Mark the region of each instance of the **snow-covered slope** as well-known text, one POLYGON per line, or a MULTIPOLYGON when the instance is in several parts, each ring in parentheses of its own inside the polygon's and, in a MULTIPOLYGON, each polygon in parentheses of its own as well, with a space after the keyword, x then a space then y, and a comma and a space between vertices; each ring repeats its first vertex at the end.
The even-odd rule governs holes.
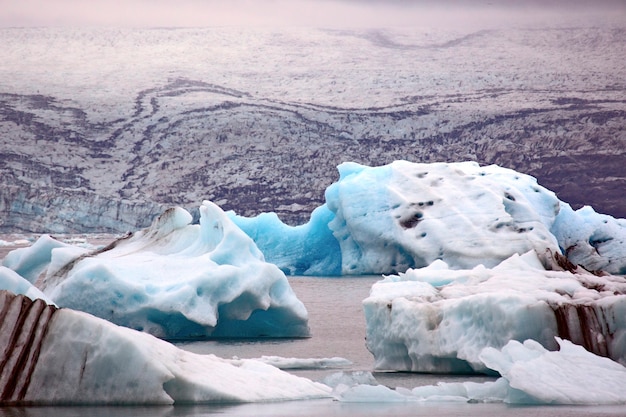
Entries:
POLYGON ((256 30, 224 29, 80 29, 10 28, 0 30, 0 173, 4 181, 0 193, 0 231, 127 231, 147 226, 166 204, 193 208, 206 198, 246 216, 274 210, 290 223, 301 221, 322 202, 324 189, 337 178, 333 167, 346 160, 377 166, 398 159, 426 162, 472 160, 485 164, 494 163, 532 175, 575 207, 589 203, 599 212, 626 217, 621 200, 625 182, 623 169, 626 114, 625 32, 622 28, 574 28, 515 29, 471 32, 416 29, 332 31, 308 29, 256 30))

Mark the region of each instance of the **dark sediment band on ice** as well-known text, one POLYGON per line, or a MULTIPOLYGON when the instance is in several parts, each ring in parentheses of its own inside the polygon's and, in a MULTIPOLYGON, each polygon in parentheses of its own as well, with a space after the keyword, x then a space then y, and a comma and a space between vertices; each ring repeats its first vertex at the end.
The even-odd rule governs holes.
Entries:
POLYGON ((0 359, 0 404, 21 403, 24 399, 44 341, 49 322, 58 309, 45 303, 41 298, 34 301, 23 295, 16 295, 7 291, 0 291, 0 351, 2 355, 0 359))

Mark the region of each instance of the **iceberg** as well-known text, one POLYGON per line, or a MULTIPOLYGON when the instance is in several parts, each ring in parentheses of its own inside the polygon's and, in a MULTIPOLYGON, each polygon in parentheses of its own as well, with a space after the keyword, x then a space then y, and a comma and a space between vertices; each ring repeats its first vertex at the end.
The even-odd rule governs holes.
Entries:
POLYGON ((66 248, 76 252, 75 257, 86 252, 86 250, 59 241, 46 234, 44 234, 31 246, 14 250, 8 253, 2 261, 2 265, 11 269, 32 283, 35 283, 39 276, 46 271, 50 264, 53 250, 59 248, 66 248))
POLYGON ((23 277, 11 269, 0 265, 0 290, 6 290, 15 294, 24 295, 32 300, 41 299, 47 304, 54 305, 54 303, 44 294, 23 277))
POLYGON ((333 386, 333 396, 343 402, 501 402, 512 404, 536 405, 541 404, 564 405, 613 405, 626 403, 626 368, 612 360, 592 354, 583 348, 568 341, 556 338, 559 347, 559 351, 549 351, 536 341, 532 340, 508 342, 502 349, 486 348, 480 353, 480 359, 487 366, 499 372, 502 376, 494 381, 479 383, 474 382, 442 383, 435 385, 415 387, 411 390, 401 387, 393 389, 370 382, 333 386))
POLYGON ((453 270, 443 261, 433 262, 430 266, 387 277, 372 286, 369 297, 363 301, 366 323, 366 345, 374 356, 376 369, 439 373, 490 373, 489 369, 479 357, 485 347, 501 348, 510 341, 532 339, 551 350, 556 349, 555 336, 569 339, 595 353, 626 364, 626 278, 619 276, 596 276, 579 267, 573 272, 566 270, 556 270, 559 266, 557 260, 553 261, 554 270, 546 270, 534 250, 522 255, 514 255, 494 268, 487 268, 481 265, 471 269, 453 270))
POLYGON ((338 166, 340 179, 325 190, 326 203, 313 212, 308 223, 298 226, 289 226, 281 222, 274 213, 265 213, 253 218, 246 218, 229 211, 228 216, 256 242, 268 261, 277 265, 288 275, 354 275, 393 274, 427 266, 437 260, 442 260, 453 269, 466 269, 481 265, 493 267, 514 254, 523 254, 530 250, 565 254, 572 262, 589 270, 602 270, 614 274, 626 274, 626 220, 598 214, 588 207, 575 211, 530 176, 495 165, 481 166, 474 162, 444 163, 413 163, 405 161, 396 161, 387 165, 372 168, 348 161, 338 166))
MULTIPOLYGON (((303 378, 292 375, 264 363, 253 360, 225 360, 212 355, 199 355, 181 350, 167 342, 147 334, 113 324, 85 313, 49 305, 39 298, 34 301, 7 291, 0 291, 0 364, 0 405, 86 404, 146 404, 229 403, 324 398, 329 396, 330 388, 303 378)), ((6 280, 1 278, 0 283, 4 286, 6 280)))
POLYGON ((323 276, 334 276, 341 275, 341 250, 338 242, 333 235, 328 225, 335 215, 328 209, 326 205, 322 205, 313 211, 310 221, 304 225, 290 226, 283 224, 275 213, 263 213, 253 218, 238 216, 232 211, 227 213, 233 222, 255 241, 256 245, 262 250, 266 260, 278 266, 285 274, 292 275, 323 276))
POLYGON ((491 268, 514 254, 522 254, 530 250, 560 252, 560 244, 550 231, 562 205, 553 193, 538 185, 535 178, 494 165, 482 167, 473 162, 427 164, 396 161, 385 166, 369 167, 349 162, 338 165, 340 179, 326 189, 326 203, 315 211, 307 224, 293 227, 285 225, 273 214, 264 214, 251 219, 229 213, 230 218, 256 242, 268 261, 277 264, 285 273, 308 275, 347 275, 390 274, 427 266, 440 259, 454 269, 471 268, 480 264, 491 268))
POLYGON ((590 271, 603 271, 613 274, 626 275, 626 219, 616 219, 610 216, 596 213, 592 207, 586 206, 574 211, 569 204, 561 203, 559 214, 551 228, 552 233, 556 236, 563 253, 574 265, 581 265, 590 271))
MULTIPOLYGON (((19 259, 39 259, 48 266, 36 281, 36 286, 59 306, 84 311, 117 324, 143 331, 164 339, 188 339, 213 337, 305 337, 309 335, 307 310, 291 289, 285 276, 275 265, 265 262, 262 254, 251 239, 229 220, 223 211, 213 203, 206 201, 200 206, 200 224, 191 224, 192 216, 182 208, 170 209, 157 218, 150 227, 119 239, 107 247, 92 252, 78 251, 73 247, 56 247, 46 237, 43 244, 36 244, 20 253, 19 259)), ((32 279, 41 270, 33 268, 29 275, 32 279)))
POLYGON ((558 243, 549 230, 559 208, 558 200, 553 193, 538 185, 534 178, 496 166, 481 167, 474 162, 419 164, 396 160, 389 165, 371 168, 353 163, 339 165, 340 179, 326 190, 326 203, 336 217, 328 224, 340 244, 342 256, 342 272, 352 274, 376 274, 393 273, 427 266, 436 260, 442 260, 454 268, 470 268, 479 264, 492 267, 516 253, 521 254, 533 249, 542 254, 547 248, 558 251, 558 243))
POLYGON ((323 369, 343 367, 352 365, 352 362, 344 358, 339 357, 321 358, 288 358, 276 356, 263 356, 253 359, 276 367, 280 369, 301 369, 299 370, 308 369, 308 370, 315 369, 323 369))
MULTIPOLYGON (((580 346, 556 337, 559 348, 558 352, 549 351, 535 341, 527 340, 523 342, 511 341, 500 350, 485 348, 479 357, 489 367, 500 373, 512 389, 525 393, 530 398, 523 402, 546 404, 617 404, 626 403, 626 368, 610 359, 592 354, 580 346)), ((520 401, 520 395, 514 395, 515 401, 509 398, 507 402, 520 401)))

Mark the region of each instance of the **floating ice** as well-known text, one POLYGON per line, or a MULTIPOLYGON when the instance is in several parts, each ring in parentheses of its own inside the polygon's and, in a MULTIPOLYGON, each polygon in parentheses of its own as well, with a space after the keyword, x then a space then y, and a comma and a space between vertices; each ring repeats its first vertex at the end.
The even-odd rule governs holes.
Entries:
MULTIPOLYGON (((533 177, 493 165, 482 167, 473 162, 420 164, 403 161, 396 161, 388 165, 370 168, 352 162, 339 165, 340 179, 326 189, 326 204, 316 210, 306 225, 292 227, 282 224, 274 214, 265 214, 249 220, 231 213, 232 220, 251 236, 270 261, 276 263, 286 273, 311 275, 364 274, 395 273, 426 266, 437 260, 442 260, 453 269, 470 268, 480 264, 491 268, 513 254, 521 254, 533 249, 539 253, 549 249, 555 254, 561 246, 551 231, 561 206, 554 193, 538 185, 533 177)), ((565 237, 567 219, 554 229, 565 237)), ((620 245, 611 259, 617 259, 619 253, 626 254, 626 247, 620 245)))
POLYGON ((183 403, 277 401, 328 397, 331 388, 284 372, 272 366, 253 360, 225 360, 212 355, 200 355, 184 351, 150 335, 116 325, 82 312, 48 306, 41 300, 29 302, 6 291, 0 291, 0 334, 6 335, 0 339, 1 382, 14 381, 4 384, 0 393, 0 404, 178 404, 183 403))
POLYGON ((254 239, 268 261, 277 264, 285 273, 303 275, 389 274, 426 266, 437 260, 444 260, 452 269, 471 268, 480 264, 491 268, 515 253, 520 254, 532 249, 542 254, 548 248, 555 254, 561 249, 573 262, 591 270, 601 269, 614 274, 626 274, 626 221, 595 213, 590 207, 574 212, 566 203, 560 202, 552 192, 538 185, 533 177, 494 165, 482 167, 473 162, 421 164, 395 160, 392 164, 378 167, 368 167, 353 163, 339 164, 340 179, 326 189, 326 204, 316 210, 307 224, 294 227, 283 224, 274 213, 266 213, 251 219, 230 214, 232 220, 254 239))
POLYGON ((352 365, 352 362, 344 358, 339 357, 325 358, 288 358, 276 356, 261 356, 263 357, 253 359, 276 367, 280 369, 322 369, 343 367, 352 365))
POLYGON ((192 215, 180 208, 169 210, 155 220, 151 227, 119 240, 106 248, 74 259, 62 249, 54 249, 45 279, 38 281, 37 285, 60 306, 85 311, 118 324, 144 331, 163 338, 176 339, 211 337, 293 337, 308 336, 307 312, 304 306, 296 297, 282 272, 275 266, 264 261, 263 256, 250 238, 232 223, 217 205, 205 201, 200 208, 200 225, 190 225, 192 215))
POLYGON ((517 341, 510 341, 500 350, 486 347, 480 355, 480 360, 503 376, 495 381, 480 383, 471 382, 451 383, 440 383, 435 386, 422 386, 410 390, 402 388, 392 389, 379 385, 375 386, 358 384, 349 386, 338 386, 332 394, 342 402, 403 402, 407 401, 434 402, 504 402, 514 404, 558 404, 562 405, 587 404, 626 404, 626 368, 612 360, 592 354, 583 348, 568 341, 556 338, 561 350, 555 352, 549 351, 533 340, 526 340, 523 344, 517 341))
POLYGON ((558 240, 563 252, 572 263, 582 265, 589 270, 600 270, 615 274, 626 275, 626 220, 596 213, 593 208, 586 206, 574 212, 568 204, 561 203, 561 209, 552 227, 552 232, 558 240))
POLYGON ((74 257, 87 252, 85 249, 77 248, 59 241, 47 235, 42 235, 32 246, 16 249, 7 254, 3 260, 2 264, 16 272, 33 284, 40 275, 49 267, 53 250, 59 248, 67 248, 74 253, 74 257))
MULTIPOLYGON (((481 360, 489 367, 499 372, 508 382, 511 388, 523 392, 529 396, 528 402, 559 404, 617 404, 626 403, 626 368, 610 359, 594 355, 583 348, 568 341, 557 338, 559 352, 550 352, 534 340, 527 340, 523 343, 511 341, 499 351, 492 348, 486 348, 480 355, 481 360)), ((518 395, 515 399, 507 398, 508 402, 521 401, 518 395)))
POLYGON ((404 161, 397 161, 385 166, 370 168, 352 163, 345 163, 339 166, 340 180, 326 190, 326 200, 329 208, 336 215, 329 225, 340 244, 342 253, 342 272, 355 274, 396 272, 426 266, 439 259, 454 268, 470 268, 477 265, 494 266, 515 253, 524 253, 533 248, 541 254, 547 248, 558 250, 558 244, 548 230, 558 212, 558 201, 553 193, 537 185, 535 178, 496 166, 481 167, 473 162, 457 163, 417 164, 404 161))
POLYGON ((341 386, 351 387, 359 385, 379 385, 377 381, 370 371, 354 371, 352 372, 340 372, 334 373, 324 378, 323 383, 328 386, 334 388, 341 386))
POLYGON ((276 265, 287 274, 294 275, 310 275, 315 276, 324 275, 329 276, 341 274, 341 251, 337 241, 328 227, 328 223, 335 215, 324 205, 314 210, 310 220, 307 224, 293 227, 286 225, 279 220, 275 213, 264 213, 254 218, 248 218, 237 216, 232 212, 227 213, 231 219, 247 234, 251 237, 262 251, 267 261, 276 265))
POLYGON ((533 339, 550 349, 557 349, 554 336, 560 336, 581 344, 592 351, 626 364, 626 278, 615 276, 598 277, 579 268, 576 273, 555 270, 546 271, 533 250, 521 256, 515 255, 491 269, 480 266, 467 270, 451 270, 441 260, 425 268, 409 270, 403 274, 387 277, 373 286, 369 297, 363 301, 366 320, 367 346, 375 357, 375 368, 380 369, 441 373, 489 372, 478 354, 486 347, 500 348, 511 340, 533 339))
POLYGON ((19 295, 19 294, 24 295, 33 300, 40 299, 44 300, 47 304, 53 305, 54 303, 39 290, 24 278, 11 269, 0 265, 0 290, 6 290, 19 295))
POLYGON ((358 385, 351 387, 340 385, 333 390, 333 396, 343 402, 370 403, 399 402, 406 402, 412 399, 397 391, 382 385, 358 385))

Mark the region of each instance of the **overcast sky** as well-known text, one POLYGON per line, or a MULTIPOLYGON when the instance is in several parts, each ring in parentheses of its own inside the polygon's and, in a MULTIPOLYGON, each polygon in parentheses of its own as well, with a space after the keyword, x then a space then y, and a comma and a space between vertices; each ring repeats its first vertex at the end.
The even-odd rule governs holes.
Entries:
POLYGON ((201 26, 279 26, 370 27, 418 25, 450 25, 465 24, 488 25, 541 20, 578 20, 605 19, 618 23, 626 21, 626 0, 386 0, 0 0, 0 26, 138 26, 142 27, 201 26))

